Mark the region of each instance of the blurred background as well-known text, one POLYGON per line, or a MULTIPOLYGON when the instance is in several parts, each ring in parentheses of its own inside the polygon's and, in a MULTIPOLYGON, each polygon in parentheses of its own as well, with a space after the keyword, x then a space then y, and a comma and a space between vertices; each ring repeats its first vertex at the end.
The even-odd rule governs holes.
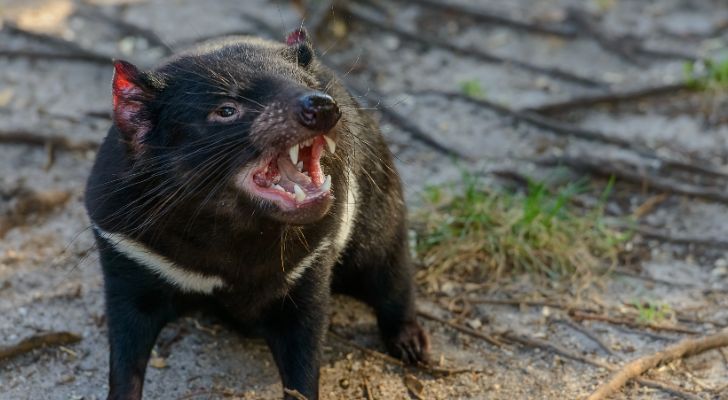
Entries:
MULTIPOLYGON (((107 351, 101 274, 82 202, 85 183, 96 149, 110 125, 112 58, 123 58, 147 69, 168 55, 204 40, 234 34, 284 40, 286 33, 303 25, 310 31, 320 61, 335 70, 359 101, 377 118, 395 156, 410 207, 412 252, 417 264, 418 309, 433 342, 433 366, 405 367, 383 354, 373 316, 362 304, 336 297, 322 371, 321 395, 326 399, 556 399, 586 397, 628 360, 656 353, 684 339, 698 339, 728 327, 728 5, 724 0, 476 0, 204 1, 182 0, 0 0, 0 395, 0 399, 102 399, 106 394, 107 351)), ((145 399, 276 399, 282 390, 266 345, 259 339, 241 338, 205 316, 191 315, 164 329, 147 372, 145 399)), ((679 357, 616 389, 615 399, 728 399, 728 340, 724 331, 718 341, 691 357, 679 357)))

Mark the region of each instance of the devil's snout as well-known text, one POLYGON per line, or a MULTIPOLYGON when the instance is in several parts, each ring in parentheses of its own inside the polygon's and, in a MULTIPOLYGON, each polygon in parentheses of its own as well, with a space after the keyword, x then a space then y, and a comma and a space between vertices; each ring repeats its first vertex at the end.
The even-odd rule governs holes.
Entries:
POLYGON ((335 100, 329 95, 319 92, 312 92, 300 96, 298 100, 299 111, 297 116, 301 125, 312 130, 319 131, 327 131, 334 127, 340 118, 341 114, 340 110, 335 100))

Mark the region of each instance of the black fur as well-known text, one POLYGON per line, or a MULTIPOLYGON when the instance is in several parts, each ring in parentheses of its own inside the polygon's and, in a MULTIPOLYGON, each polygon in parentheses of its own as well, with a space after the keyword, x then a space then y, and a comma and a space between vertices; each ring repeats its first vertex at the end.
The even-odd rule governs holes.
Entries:
POLYGON ((384 342, 391 353, 410 362, 426 361, 427 337, 415 320, 411 266, 408 257, 405 212, 399 179, 380 131, 329 71, 317 62, 308 43, 279 44, 250 38, 235 38, 211 43, 176 56, 152 71, 140 72, 126 64, 117 67, 118 78, 130 79, 142 92, 126 92, 115 83, 116 119, 100 149, 87 186, 86 204, 91 220, 100 230, 126 235, 189 271, 222 278, 226 285, 210 294, 185 293, 119 251, 105 238, 97 234, 105 280, 110 349, 109 399, 141 399, 145 367, 157 335, 164 325, 194 305, 211 300, 240 323, 260 327, 276 361, 284 388, 295 389, 311 400, 318 398, 319 357, 327 323, 331 289, 359 298, 374 308, 384 342), (249 196, 233 184, 235 174, 270 151, 295 143, 310 132, 301 126, 285 131, 273 122, 273 115, 283 115, 286 123, 293 123, 293 104, 300 95, 312 90, 325 93, 337 100, 342 116, 335 128, 338 150, 322 159, 324 170, 333 177, 332 202, 290 215, 249 196), (350 170, 358 183, 357 212, 347 247, 329 246, 293 285, 286 280, 291 269, 325 241, 333 242, 347 206, 350 170), (208 116, 225 99, 233 99, 247 111, 232 124, 211 123, 208 116))

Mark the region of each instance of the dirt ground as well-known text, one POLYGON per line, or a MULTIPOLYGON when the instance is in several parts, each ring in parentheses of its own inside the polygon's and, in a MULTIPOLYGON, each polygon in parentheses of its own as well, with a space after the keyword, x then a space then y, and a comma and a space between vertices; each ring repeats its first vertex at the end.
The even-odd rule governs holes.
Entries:
MULTIPOLYGON (((318 51, 379 104, 416 124, 423 133, 460 155, 458 161, 427 144, 388 115, 382 115, 382 128, 395 154, 413 213, 422 203, 423 187, 456 180, 463 169, 485 173, 488 184, 503 185, 495 171, 572 180, 586 174, 583 169, 546 168, 532 161, 547 156, 597 161, 601 167, 630 162, 633 172, 656 171, 664 178, 725 191, 725 181, 663 169, 657 158, 677 160, 728 173, 728 113, 720 94, 676 89, 637 99, 571 108, 547 115, 550 119, 641 146, 641 150, 530 122, 519 116, 440 93, 460 93, 463 82, 475 82, 487 100, 519 111, 581 97, 682 83, 686 58, 719 57, 728 47, 728 4, 723 0, 517 0, 439 1, 470 6, 538 26, 574 28, 569 6, 599 17, 595 23, 622 51, 599 42, 582 27, 573 34, 547 34, 507 24, 464 17, 413 2, 359 2, 354 14, 379 16, 391 26, 468 49, 463 51, 420 43, 352 17, 337 7, 318 31, 318 51), (517 62, 493 62, 476 55, 485 52, 517 62), (560 76, 543 68, 557 68, 572 75, 560 76)), ((611 215, 638 215, 640 223, 668 234, 714 239, 719 243, 701 245, 636 235, 617 271, 584 288, 537 285, 525 275, 484 286, 445 281, 419 297, 418 309, 485 334, 509 332, 534 338, 584 356, 618 365, 686 338, 714 332, 728 324, 728 222, 728 201, 719 196, 689 196, 646 184, 631 184, 618 178, 616 190, 606 208, 611 215), (653 328, 602 321, 578 321, 553 302, 617 317, 635 314, 635 303, 665 304, 667 316, 653 328), (467 292, 469 310, 449 301, 467 292), (583 332, 598 335, 605 349, 583 332)), ((67 151, 61 142, 52 150, 41 144, 0 144, 0 347, 44 331, 70 331, 83 337, 78 343, 41 349, 0 362, 0 399, 102 399, 106 394, 107 350, 100 269, 82 202, 85 182, 94 154, 93 148, 67 151)), ((64 137, 76 143, 101 141, 109 125, 111 66, 103 60, 4 55, 5 50, 80 54, 81 50, 151 66, 166 51, 148 35, 98 17, 98 12, 155 32, 163 43, 176 50, 201 38, 232 32, 248 32, 279 39, 302 22, 298 7, 285 1, 95 0, 84 3, 67 0, 0 0, 0 17, 24 29, 73 42, 78 48, 19 33, 5 26, 0 33, 0 133, 15 132, 64 137)), ((324 399, 573 399, 585 397, 609 376, 609 371, 557 354, 541 346, 493 345, 436 320, 422 319, 431 335, 435 364, 451 374, 402 367, 378 355, 383 350, 371 312, 350 299, 336 298, 331 327, 339 334, 328 337, 322 368, 321 392, 324 399)), ((205 316, 192 315, 164 329, 145 382, 145 399, 279 399, 281 388, 271 356, 262 340, 239 337, 205 316)), ((650 370, 647 377, 680 389, 677 394, 630 382, 614 399, 668 399, 688 393, 703 399, 728 399, 728 352, 713 350, 650 370)))

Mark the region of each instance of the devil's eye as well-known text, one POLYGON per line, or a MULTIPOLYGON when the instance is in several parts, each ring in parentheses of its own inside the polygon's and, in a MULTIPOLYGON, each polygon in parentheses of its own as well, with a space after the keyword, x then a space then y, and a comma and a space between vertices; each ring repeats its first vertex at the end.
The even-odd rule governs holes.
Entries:
POLYGON ((229 106, 223 106, 216 111, 217 115, 224 118, 228 118, 233 116, 237 113, 237 109, 233 107, 229 106))
POLYGON ((235 119, 239 116, 240 108, 235 104, 229 103, 225 103, 213 111, 210 115, 210 120, 222 122, 230 121, 235 119))

